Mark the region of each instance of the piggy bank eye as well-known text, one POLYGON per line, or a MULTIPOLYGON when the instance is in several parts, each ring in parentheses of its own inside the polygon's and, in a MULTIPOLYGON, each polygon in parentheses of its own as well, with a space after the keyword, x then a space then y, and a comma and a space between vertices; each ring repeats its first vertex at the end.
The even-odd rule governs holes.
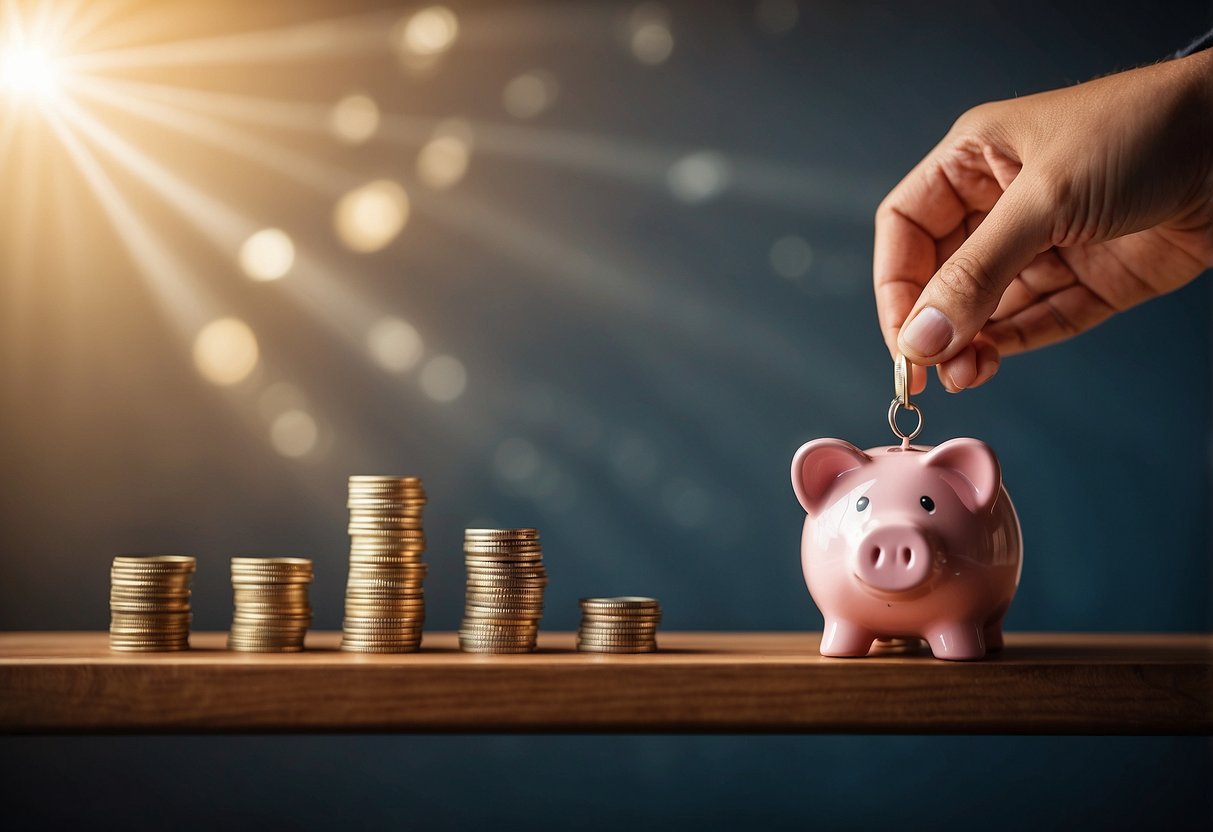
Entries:
POLYGON ((920 499, 920 505, 929 513, 933 513, 936 507, 934 501, 928 496, 923 495, 920 499))
POLYGON ((856 510, 859 512, 865 511, 869 504, 869 499, 865 496, 861 496, 858 500, 856 504, 856 510))

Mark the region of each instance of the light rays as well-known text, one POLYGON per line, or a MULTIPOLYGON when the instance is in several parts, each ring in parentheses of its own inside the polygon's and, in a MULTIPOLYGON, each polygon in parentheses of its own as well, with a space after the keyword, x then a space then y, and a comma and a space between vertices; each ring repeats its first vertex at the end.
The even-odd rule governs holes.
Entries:
POLYGON ((190 279, 191 271, 185 262, 172 253, 171 249, 152 233, 131 206, 127 198, 73 130, 69 128, 57 114, 50 114, 48 122, 77 170, 88 184, 121 241, 147 282, 159 304, 180 331, 198 331, 209 319, 207 310, 216 308, 205 295, 204 282, 190 279))
POLYGON ((302 183, 322 194, 335 195, 359 183, 356 179, 343 169, 317 162, 313 157, 207 118, 135 95, 123 95, 120 90, 130 88, 121 83, 114 89, 115 83, 80 79, 72 82, 71 88, 86 97, 244 159, 265 170, 272 170, 287 179, 302 183))
POLYGON ((251 66, 317 60, 340 60, 383 49, 387 43, 384 29, 389 29, 398 15, 381 12, 341 18, 307 22, 257 31, 110 49, 74 56, 68 62, 73 70, 90 73, 106 73, 118 70, 181 66, 191 67, 225 65, 251 66))
MULTIPOLYGON (((493 47, 507 31, 523 32, 502 10, 457 15, 441 6, 293 24, 277 28, 156 42, 155 15, 110 27, 121 0, 88 4, 74 0, 40 16, 20 34, 62 44, 63 93, 44 116, 66 155, 94 195, 154 299, 193 350, 193 365, 229 397, 248 397, 275 380, 266 368, 266 343, 231 302, 290 304, 394 384, 411 408, 428 397, 442 429, 465 436, 491 434, 494 417, 519 405, 504 381, 478 377, 475 363, 447 353, 443 333, 415 313, 395 309, 386 292, 354 286, 345 278, 375 257, 378 272, 409 249, 427 244, 412 231, 410 213, 505 258, 570 300, 600 304, 606 315, 645 321, 701 352, 751 361, 773 383, 796 383, 789 370, 768 360, 788 347, 743 310, 729 310, 732 331, 746 334, 728 349, 698 313, 691 280, 617 249, 608 233, 543 227, 518 210, 518 194, 485 193, 477 179, 481 167, 526 163, 541 173, 565 171, 573 181, 594 178, 661 195, 675 212, 712 200, 743 199, 867 223, 868 184, 807 166, 775 163, 724 150, 647 142, 605 132, 560 128, 556 118, 580 93, 550 68, 519 66, 486 82, 495 111, 456 118, 411 113, 407 93, 349 78, 303 91, 303 99, 223 86, 232 69, 258 71, 359 61, 402 64, 414 84, 463 59, 469 46, 493 47), (160 223, 128 189, 131 182, 156 198, 157 208, 214 246, 220 266, 203 265, 162 238, 160 223), (496 411, 447 407, 472 393, 496 411), (222 170, 222 181, 204 181, 208 170, 222 170), (190 159, 184 174, 172 160, 190 159)), ((616 46, 625 65, 654 78, 679 61, 672 20, 656 6, 634 16, 610 14, 629 31, 616 46)), ((282 456, 306 458, 332 421, 297 403, 278 412, 270 443, 282 456)), ((18 119, 0 122, 0 165, 11 160, 18 119)), ((559 27, 569 42, 596 32, 561 12, 559 27)))

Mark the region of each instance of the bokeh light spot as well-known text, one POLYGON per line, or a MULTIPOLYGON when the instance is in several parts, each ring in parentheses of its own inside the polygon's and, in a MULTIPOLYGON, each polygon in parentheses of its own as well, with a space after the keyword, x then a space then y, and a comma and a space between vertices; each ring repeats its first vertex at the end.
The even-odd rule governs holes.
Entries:
POLYGON ((813 258, 812 249, 806 240, 796 235, 787 235, 777 239, 772 245, 769 254, 769 260, 772 270, 778 275, 788 280, 795 281, 807 274, 812 264, 813 258))
POLYGON ((795 0, 760 0, 755 8, 756 21, 760 29, 770 35, 783 35, 791 31, 797 24, 799 17, 799 7, 795 0))
POLYGON ((444 403, 453 401, 461 396, 466 389, 467 375, 463 364, 453 356, 439 355, 427 362, 422 369, 420 377, 420 384, 423 392, 434 401, 444 403))
POLYGON ((629 37, 628 44, 634 58, 641 63, 648 65, 657 65, 666 61, 670 56, 674 47, 674 39, 669 23, 669 15, 665 7, 659 4, 642 4, 633 11, 629 18, 629 37))
POLYGON ((292 409, 282 413, 273 420, 270 430, 271 443, 277 452, 289 458, 297 458, 305 456, 315 449, 319 436, 319 429, 313 417, 304 410, 292 409))
POLYGON ((363 94, 353 94, 340 99, 330 112, 329 127, 337 138, 349 144, 361 144, 374 136, 378 129, 380 121, 380 111, 374 100, 363 94))
POLYGON ((453 11, 443 6, 431 6, 418 11, 405 20, 398 30, 398 46, 402 52, 420 56, 436 55, 449 49, 453 44, 458 34, 458 20, 453 11))
POLYGON ((401 319, 393 317, 385 317, 375 322, 367 332, 366 345, 371 357, 381 368, 394 373, 404 373, 416 366, 423 355, 423 340, 414 327, 401 319))
POLYGON ((256 339, 250 327, 239 319, 229 317, 215 320, 205 326, 198 334, 194 342, 193 357, 197 370, 208 381, 214 384, 224 386, 237 384, 249 376, 257 365, 259 358, 259 351, 256 339))
POLYGON ((540 469, 541 460, 538 452, 532 443, 522 437, 511 437, 502 441, 496 450, 493 460, 494 470, 500 478, 512 483, 524 483, 535 477, 540 469))
POLYGON ((386 247, 401 231, 407 221, 409 213, 409 201, 406 193, 400 185, 390 180, 377 180, 347 193, 338 201, 334 215, 334 225, 338 238, 351 250, 362 253, 374 252, 386 247))
POLYGON ((508 82, 503 90, 502 97, 503 106, 508 114, 518 119, 527 119, 536 117, 551 107, 559 93, 559 86, 555 76, 548 72, 540 70, 533 70, 517 76, 508 82))
POLYGON ((667 172, 667 184, 673 196, 680 201, 690 204, 703 202, 713 198, 726 189, 731 178, 731 173, 728 161, 722 154, 711 151, 700 151, 683 157, 673 164, 667 172))
POLYGON ((245 241, 240 250, 239 259, 241 267, 249 278, 259 281, 270 281, 280 279, 288 273, 295 261, 295 248, 290 236, 280 229, 268 228, 254 233, 245 241))
POLYGON ((670 482, 662 490, 662 501, 672 521, 677 525, 686 529, 696 529, 706 525, 711 516, 712 502, 707 492, 699 485, 688 480, 679 478, 670 482))
POLYGON ((463 121, 451 120, 441 124, 436 128, 433 138, 422 147, 417 158, 417 176, 424 184, 436 190, 444 190, 458 183, 465 175, 470 161, 472 138, 471 130, 463 121))

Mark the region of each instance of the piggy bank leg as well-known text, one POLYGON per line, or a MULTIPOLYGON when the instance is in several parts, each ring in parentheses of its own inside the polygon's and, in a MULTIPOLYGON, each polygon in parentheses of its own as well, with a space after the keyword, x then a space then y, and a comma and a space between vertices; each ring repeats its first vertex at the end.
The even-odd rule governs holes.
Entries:
POLYGON ((842 619, 826 618, 820 650, 822 655, 833 657, 861 657, 867 655, 875 639, 875 633, 842 619))
POLYGON ((1003 632, 1003 623, 1001 617, 996 620, 986 624, 983 633, 985 643, 987 651, 997 651, 1002 650, 1004 645, 1003 632))
POLYGON ((971 623, 950 623, 936 628, 926 636, 934 656, 939 659, 952 660, 971 660, 984 658, 986 647, 983 634, 983 626, 971 623))

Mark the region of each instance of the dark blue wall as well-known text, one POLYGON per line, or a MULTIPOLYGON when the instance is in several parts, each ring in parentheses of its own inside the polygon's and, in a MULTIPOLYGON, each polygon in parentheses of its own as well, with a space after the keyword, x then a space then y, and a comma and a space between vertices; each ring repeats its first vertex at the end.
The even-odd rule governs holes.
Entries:
MULTIPOLYGON (((779 38, 760 32, 750 3, 672 3, 666 6, 676 45, 667 63, 641 67, 620 40, 629 4, 456 4, 463 37, 432 76, 410 79, 378 52, 294 63, 167 70, 157 81, 325 104, 353 87, 369 90, 387 112, 420 118, 463 116, 479 134, 467 178, 448 194, 427 195, 410 181, 417 142, 380 140, 353 152, 319 136, 252 126, 251 133, 361 177, 399 176, 417 199, 401 240, 372 257, 343 253, 327 227, 332 200, 254 165, 115 118, 132 143, 261 224, 287 228, 349 298, 412 321, 433 351, 456 354, 468 368, 467 393, 446 406, 427 400, 413 376, 389 377, 366 361, 339 303, 320 302, 304 280, 252 285, 181 216, 134 183, 129 198, 151 228, 204 277, 222 312, 249 320, 260 341, 265 368, 240 391, 216 391, 193 373, 188 334, 166 318, 92 202, 70 237, 44 234, 40 246, 94 251, 69 268, 41 258, 4 269, 0 523, 0 629, 104 629, 108 559, 124 550, 196 552, 195 626, 223 630, 231 609, 225 558, 239 553, 314 557, 316 627, 338 628, 345 567, 344 476, 395 470, 424 475, 429 493, 429 626, 453 630, 462 602, 461 528, 480 522, 541 527, 551 576, 545 627, 573 629, 582 594, 646 593, 662 598, 668 629, 817 629, 821 620, 802 586, 797 547, 802 514, 787 483, 787 461, 803 440, 838 435, 861 445, 885 444, 890 365, 877 331, 870 287, 871 215, 877 202, 970 105, 1058 86, 1161 58, 1213 24, 1209 3, 1012 3, 801 2, 796 28, 779 38), (284 379, 304 390, 323 433, 322 449, 299 461, 276 456, 256 412, 259 388, 284 379), (498 96, 506 78, 539 66, 560 83, 556 105, 512 139, 498 96), (716 198, 686 205, 667 188, 667 169, 686 153, 719 152, 732 178, 716 198), (809 242, 813 263, 798 281, 776 276, 767 260, 773 241, 790 234, 809 242)), ((888 821, 924 828, 1208 828, 1212 771, 1208 740, 1157 738, 242 737, 0 739, 0 813, 152 827, 467 828, 506 819, 535 828, 703 827, 868 829, 888 821)), ((951 397, 934 385, 922 398, 929 444, 960 434, 985 438, 1000 454, 1027 540, 1023 581, 1007 622, 1010 630, 1207 631, 1211 625, 1212 285, 1208 277, 1048 351, 1012 358, 988 387, 951 397)), ((117 15, 146 16, 173 38, 350 14, 346 3, 281 3, 227 9, 186 2, 175 13, 133 3, 117 15)), ((66 192, 47 187, 42 210, 66 192)))

